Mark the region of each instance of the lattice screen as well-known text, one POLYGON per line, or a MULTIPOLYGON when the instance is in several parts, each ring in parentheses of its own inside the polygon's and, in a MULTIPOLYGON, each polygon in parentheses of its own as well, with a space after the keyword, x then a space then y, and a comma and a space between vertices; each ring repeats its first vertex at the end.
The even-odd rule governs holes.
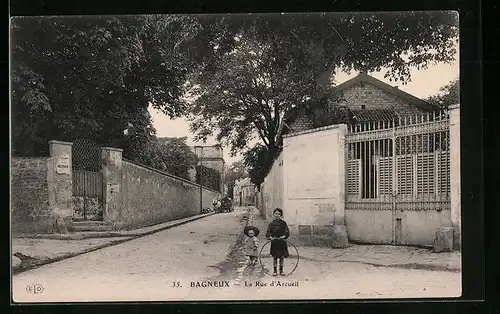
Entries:
POLYGON ((378 194, 382 196, 387 195, 392 195, 393 174, 392 173, 392 157, 382 157, 378 159, 378 194))
POLYGON ((413 192, 414 187, 413 172, 414 174, 413 156, 409 155, 410 156, 397 156, 397 192, 402 195, 414 195, 414 190, 413 192))
POLYGON ((435 189, 436 163, 436 159, 433 153, 427 153, 423 154, 419 154, 415 156, 416 160, 417 174, 416 180, 417 188, 417 195, 435 194, 436 190, 435 189))
POLYGON ((450 158, 449 151, 443 151, 438 153, 438 167, 437 171, 438 177, 438 194, 442 194, 449 195, 450 191, 450 158))
POLYGON ((353 159, 348 161, 347 166, 346 187, 346 191, 347 195, 355 196, 359 196, 361 191, 360 187, 361 185, 361 159, 353 159))

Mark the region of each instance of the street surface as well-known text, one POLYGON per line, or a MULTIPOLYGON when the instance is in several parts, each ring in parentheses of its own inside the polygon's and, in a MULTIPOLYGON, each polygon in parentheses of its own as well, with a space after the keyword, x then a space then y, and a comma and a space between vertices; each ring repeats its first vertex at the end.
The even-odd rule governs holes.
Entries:
MULTIPOLYGON (((244 208, 237 208, 234 212, 214 215, 153 234, 18 274, 13 277, 13 297, 15 302, 156 301, 193 300, 247 300, 312 299, 379 298, 453 297, 461 295, 461 272, 407 269, 375 266, 358 262, 343 262, 331 261, 312 254, 313 248, 298 247, 301 258, 294 273, 286 277, 271 277, 266 272, 272 269, 272 260, 266 256, 262 260, 262 265, 247 266, 242 251, 243 229, 248 219, 248 211, 244 208)), ((262 246, 265 242, 265 222, 251 215, 251 221, 261 229, 259 240, 262 246)), ((291 249, 292 256, 285 261, 285 272, 289 272, 296 262, 291 249)), ((267 256, 268 246, 263 251, 267 256)))

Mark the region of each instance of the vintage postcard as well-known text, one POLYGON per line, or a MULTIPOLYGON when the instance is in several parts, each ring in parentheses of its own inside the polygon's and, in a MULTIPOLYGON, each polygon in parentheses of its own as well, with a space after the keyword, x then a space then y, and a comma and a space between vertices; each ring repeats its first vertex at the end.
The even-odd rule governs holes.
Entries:
POLYGON ((460 120, 458 28, 458 13, 453 11, 405 12, 91 16, 12 17, 10 23, 12 300, 17 303, 145 301, 314 300, 432 298, 461 296, 460 120))

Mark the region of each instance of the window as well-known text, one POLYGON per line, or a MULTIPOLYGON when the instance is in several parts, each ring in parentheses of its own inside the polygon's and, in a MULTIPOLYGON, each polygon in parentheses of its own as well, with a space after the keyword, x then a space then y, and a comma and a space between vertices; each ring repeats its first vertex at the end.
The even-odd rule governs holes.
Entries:
POLYGON ((362 110, 363 109, 366 109, 366 105, 361 105, 362 110))

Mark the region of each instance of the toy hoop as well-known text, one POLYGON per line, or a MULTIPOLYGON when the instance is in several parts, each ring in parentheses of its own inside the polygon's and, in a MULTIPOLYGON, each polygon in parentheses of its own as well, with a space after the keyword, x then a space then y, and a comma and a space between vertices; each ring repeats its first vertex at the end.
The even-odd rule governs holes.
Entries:
MULTIPOLYGON (((297 255, 297 260, 293 269, 288 273, 283 276, 288 276, 292 274, 296 269, 298 266, 300 258, 299 252, 296 246, 292 243, 286 239, 284 239, 287 243, 287 245, 291 246, 294 248, 297 255)), ((262 252, 264 248, 266 245, 271 243, 272 241, 273 240, 269 240, 262 246, 259 252, 259 262, 262 268, 265 269, 265 268, 262 262, 262 252)), ((266 274, 270 275, 267 273, 266 273, 266 274)))

